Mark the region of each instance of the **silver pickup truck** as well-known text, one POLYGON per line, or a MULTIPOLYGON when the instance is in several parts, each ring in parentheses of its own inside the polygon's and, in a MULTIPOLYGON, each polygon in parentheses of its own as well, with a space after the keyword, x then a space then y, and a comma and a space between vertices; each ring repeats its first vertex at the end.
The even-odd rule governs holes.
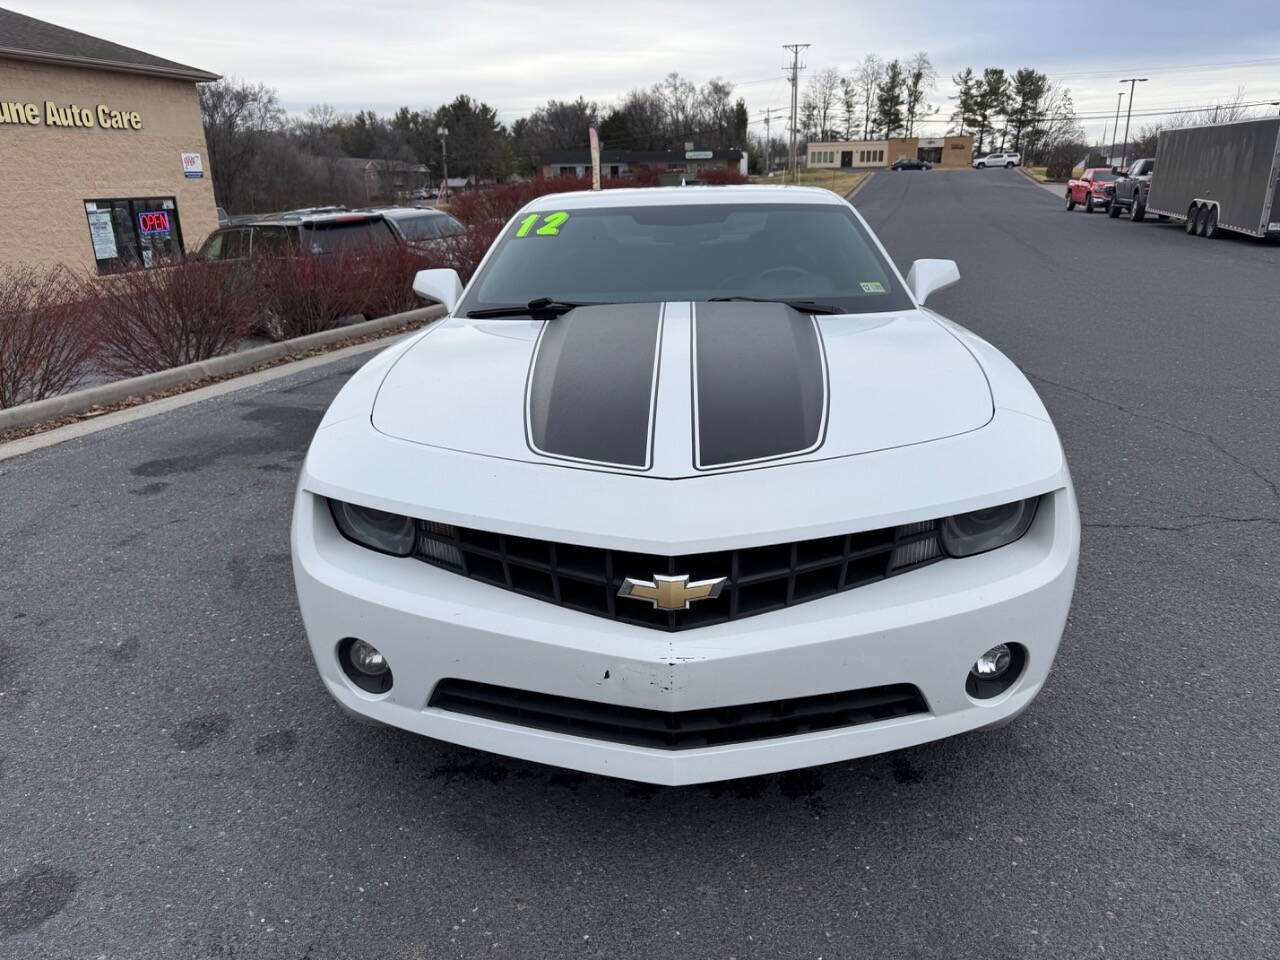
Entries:
POLYGON ((1118 174, 1114 184, 1112 201, 1108 209, 1108 215, 1112 218, 1118 217, 1123 210, 1128 210, 1130 219, 1136 223, 1145 219, 1146 203, 1156 159, 1150 158, 1135 160, 1125 172, 1113 167, 1113 173, 1118 174))

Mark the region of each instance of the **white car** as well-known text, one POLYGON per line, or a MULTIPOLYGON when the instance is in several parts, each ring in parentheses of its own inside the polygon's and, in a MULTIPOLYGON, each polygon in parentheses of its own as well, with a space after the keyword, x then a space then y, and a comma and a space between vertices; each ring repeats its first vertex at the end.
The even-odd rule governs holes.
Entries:
POLYGON ((321 677, 332 696, 351 713, 456 744, 568 768, 665 785, 714 781, 856 758, 1007 722, 1026 708, 1044 684, 1059 644, 1074 586, 1079 543, 1078 511, 1062 447, 1039 397, 1016 367, 990 344, 922 306, 928 295, 959 279, 953 261, 918 260, 904 280, 858 212, 828 190, 744 185, 550 194, 531 203, 506 226, 464 291, 452 270, 421 272, 414 290, 449 307, 450 317, 382 352, 350 379, 322 418, 301 472, 291 534, 300 611, 321 677))
POLYGON ((972 166, 977 169, 982 169, 988 167, 1000 167, 1011 168, 1021 164, 1021 154, 1014 152, 999 152, 976 158, 972 161, 972 166))

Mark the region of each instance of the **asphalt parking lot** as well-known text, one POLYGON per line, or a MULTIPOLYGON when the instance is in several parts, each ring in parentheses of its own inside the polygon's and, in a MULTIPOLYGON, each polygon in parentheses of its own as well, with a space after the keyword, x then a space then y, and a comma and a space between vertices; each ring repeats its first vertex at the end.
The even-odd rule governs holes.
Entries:
POLYGON ((855 199, 904 271, 914 257, 954 257, 964 279, 930 303, 1005 350, 1031 376, 1057 423, 1071 462, 1085 526, 1077 596, 1054 674, 1031 710, 1012 726, 856 762, 704 787, 654 788, 506 760, 347 720, 322 690, 300 629, 288 560, 288 514, 298 465, 326 404, 360 361, 339 362, 0 463, 0 958, 695 957, 1264 958, 1280 952, 1280 643, 1280 443, 1280 244, 1187 238, 1177 226, 1075 214, 1015 171, 878 173, 855 199))

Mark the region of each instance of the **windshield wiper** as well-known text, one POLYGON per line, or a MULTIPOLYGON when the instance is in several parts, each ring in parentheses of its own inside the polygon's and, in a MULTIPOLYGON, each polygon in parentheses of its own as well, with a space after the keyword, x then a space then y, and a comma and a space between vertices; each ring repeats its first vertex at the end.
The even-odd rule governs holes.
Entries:
POLYGON ((849 312, 843 308, 810 300, 803 300, 740 296, 720 296, 710 298, 710 302, 742 301, 764 303, 779 303, 790 307, 800 312, 815 314, 841 314, 849 312))
POLYGON ((540 297, 529 301, 524 305, 514 305, 469 311, 468 318, 493 318, 523 316, 560 316, 578 307, 600 305, 599 301, 591 303, 563 301, 545 297, 540 297))

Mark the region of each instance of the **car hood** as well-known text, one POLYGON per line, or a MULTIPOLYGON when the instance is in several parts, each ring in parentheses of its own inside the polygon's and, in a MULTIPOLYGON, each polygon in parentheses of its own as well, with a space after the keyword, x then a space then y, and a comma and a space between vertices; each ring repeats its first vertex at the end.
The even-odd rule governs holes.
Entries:
POLYGON ((669 478, 851 456, 939 439, 982 428, 993 416, 993 400, 983 368, 956 335, 924 311, 813 317, 774 302, 624 304, 581 307, 554 319, 444 320, 399 357, 379 387, 371 417, 375 430, 400 440, 489 457, 669 478))

